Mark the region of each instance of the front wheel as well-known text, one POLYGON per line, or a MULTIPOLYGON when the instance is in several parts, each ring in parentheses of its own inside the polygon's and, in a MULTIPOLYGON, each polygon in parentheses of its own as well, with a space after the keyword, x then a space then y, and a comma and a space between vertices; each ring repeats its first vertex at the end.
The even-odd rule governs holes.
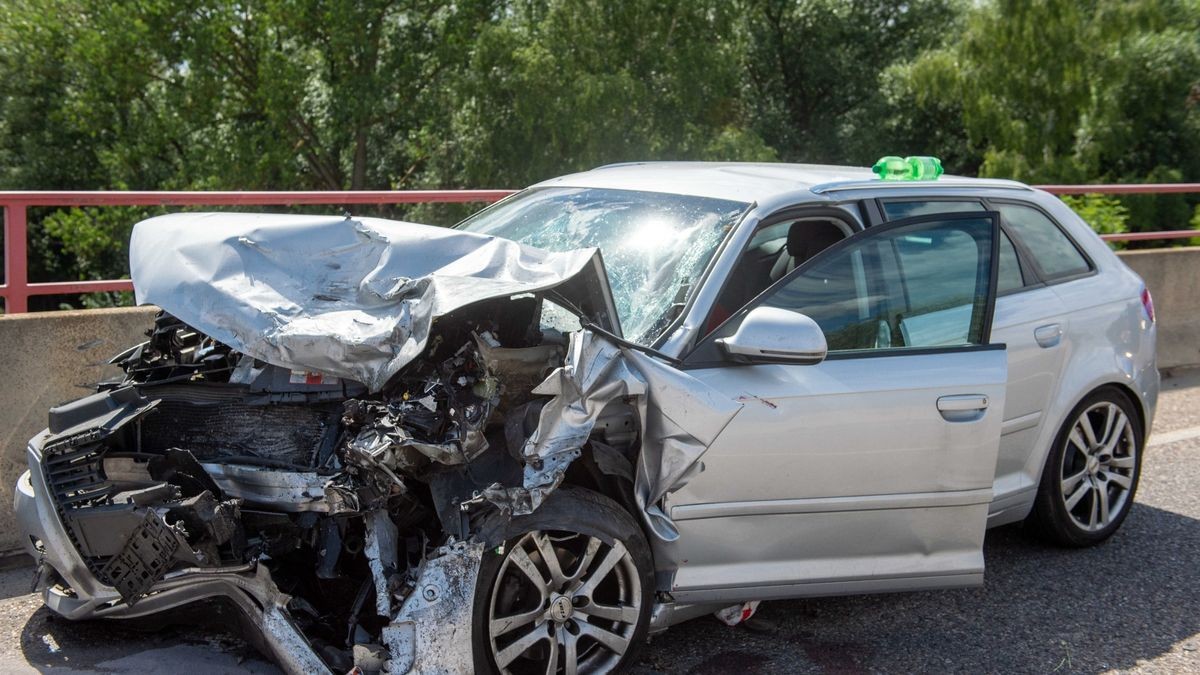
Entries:
POLYGON ((653 599, 653 570, 651 554, 642 531, 631 515, 611 499, 583 489, 564 487, 552 494, 534 514, 513 518, 507 529, 505 546, 484 554, 476 591, 473 628, 476 671, 483 672, 555 674, 606 673, 626 666, 646 633, 653 599))
POLYGON ((1029 524, 1045 538, 1061 545, 1078 547, 1094 545, 1110 537, 1120 526, 1132 506, 1140 474, 1141 452, 1144 435, 1139 419, 1128 397, 1116 389, 1102 389, 1089 396, 1074 409, 1061 429, 1049 454, 1029 524))

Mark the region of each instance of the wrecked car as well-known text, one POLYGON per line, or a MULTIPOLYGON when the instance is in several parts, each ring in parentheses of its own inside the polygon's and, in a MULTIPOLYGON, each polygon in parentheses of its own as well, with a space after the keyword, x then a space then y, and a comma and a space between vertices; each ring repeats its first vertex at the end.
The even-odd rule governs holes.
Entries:
POLYGON ((123 373, 90 396, 50 409, 47 429, 31 440, 15 503, 49 608, 68 618, 134 618, 205 602, 234 606, 258 646, 290 672, 608 672, 626 665, 648 633, 718 610, 732 623, 751 614, 756 601, 820 595, 963 587, 982 583, 984 532, 989 526, 1026 520, 1064 545, 1093 544, 1115 533, 1131 505, 1157 393, 1153 311, 1145 287, 1061 201, 1015 182, 953 178, 894 183, 858 169, 801 165, 647 164, 606 167, 545 182, 491 206, 452 229, 368 218, 223 213, 162 215, 134 227, 130 266, 138 302, 161 308, 144 341, 112 359, 123 373))

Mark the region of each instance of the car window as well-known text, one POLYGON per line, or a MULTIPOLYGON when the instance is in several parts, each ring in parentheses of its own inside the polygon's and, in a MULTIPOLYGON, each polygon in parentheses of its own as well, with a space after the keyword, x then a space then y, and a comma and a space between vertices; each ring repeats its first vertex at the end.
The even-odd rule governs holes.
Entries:
MULTIPOLYGON (((947 213, 982 211, 987 210, 982 202, 970 200, 923 200, 919 201, 887 201, 882 204, 887 220, 898 220, 914 216, 947 213)), ((1003 293, 1022 288, 1026 283, 1014 245, 1007 233, 1002 233, 1000 242, 997 293, 1003 293)))
POLYGON ((789 229, 796 219, 788 219, 763 228, 757 231, 747 246, 747 249, 751 250, 759 248, 768 243, 777 243, 781 245, 777 248, 782 248, 782 243, 785 240, 789 229))
POLYGON ((1091 269, 1087 260, 1063 231, 1051 219, 1036 208, 1017 204, 995 203, 995 209, 999 211, 1006 226, 1024 246, 1044 278, 1048 280, 1084 273, 1091 269))
POLYGON ((911 217, 941 213, 971 212, 987 210, 982 202, 965 200, 924 200, 920 201, 892 201, 884 202, 883 207, 888 220, 899 220, 911 217))
POLYGON ((456 226, 464 230, 501 237, 551 251, 567 251, 590 247, 600 248, 624 338, 643 344, 652 344, 673 321, 725 237, 750 204, 694 196, 612 189, 556 187, 530 189, 479 213, 456 226))
POLYGON ((988 292, 994 215, 939 220, 906 226, 865 238, 825 255, 783 282, 761 304, 800 312, 814 319, 824 332, 830 352, 901 348, 923 348, 981 344, 988 292))

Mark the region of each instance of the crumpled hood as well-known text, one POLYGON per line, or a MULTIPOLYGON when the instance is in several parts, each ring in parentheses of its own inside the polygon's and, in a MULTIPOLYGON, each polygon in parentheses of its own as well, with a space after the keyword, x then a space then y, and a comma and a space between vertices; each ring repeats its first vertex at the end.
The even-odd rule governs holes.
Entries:
POLYGON ((562 253, 549 252, 500 238, 452 229, 374 218, 232 213, 180 213, 148 219, 134 226, 130 248, 131 274, 138 304, 153 304, 238 351, 281 367, 318 372, 361 382, 375 392, 408 363, 424 351, 433 319, 480 300, 580 283, 609 298, 598 250, 589 248, 562 253))

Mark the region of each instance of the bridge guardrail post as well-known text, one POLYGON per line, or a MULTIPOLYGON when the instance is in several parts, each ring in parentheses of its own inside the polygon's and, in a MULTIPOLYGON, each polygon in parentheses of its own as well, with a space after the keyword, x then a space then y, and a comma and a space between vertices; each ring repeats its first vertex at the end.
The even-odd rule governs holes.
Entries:
POLYGON ((4 312, 8 314, 28 312, 28 259, 27 218, 26 205, 18 202, 8 202, 3 204, 4 213, 5 283, 0 288, 0 292, 5 301, 4 312))

